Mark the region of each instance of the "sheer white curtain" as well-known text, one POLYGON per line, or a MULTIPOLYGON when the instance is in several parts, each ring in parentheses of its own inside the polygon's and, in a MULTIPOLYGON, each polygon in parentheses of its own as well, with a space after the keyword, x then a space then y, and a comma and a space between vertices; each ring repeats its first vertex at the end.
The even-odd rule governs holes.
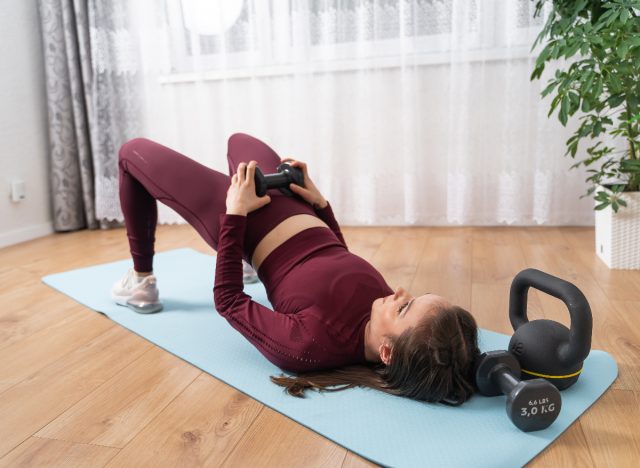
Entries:
MULTIPOLYGON (((129 3, 138 65, 143 72, 144 135, 226 173, 226 140, 233 132, 245 132, 262 139, 282 155, 307 161, 313 179, 332 205, 341 223, 348 225, 593 225, 592 201, 578 197, 586 191, 584 170, 568 170, 574 160, 563 156, 570 130, 561 127, 556 118, 547 119, 548 101, 541 101, 539 93, 547 79, 531 83, 529 79, 535 58, 529 50, 543 22, 534 18, 531 0, 270 0, 143 0, 129 3)), ((160 222, 183 221, 170 209, 160 205, 160 222)))

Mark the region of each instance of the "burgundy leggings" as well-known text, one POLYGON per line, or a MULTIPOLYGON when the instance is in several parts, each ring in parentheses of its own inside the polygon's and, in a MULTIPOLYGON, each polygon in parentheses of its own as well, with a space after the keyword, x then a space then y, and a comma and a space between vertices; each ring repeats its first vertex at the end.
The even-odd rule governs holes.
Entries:
MULTIPOLYGON (((263 142, 247 134, 237 133, 229 137, 227 154, 230 176, 203 165, 163 145, 145 138, 136 138, 128 141, 121 146, 119 153, 119 195, 135 271, 141 272, 152 271, 157 213, 157 200, 177 211, 201 236, 213 249, 218 250, 219 215, 226 213, 226 194, 232 178, 240 162, 255 160, 264 174, 275 173, 281 161, 276 152, 263 142)), ((317 216, 311 205, 300 199, 287 197, 277 189, 271 189, 267 192, 271 198, 270 203, 248 214, 244 246, 244 259, 250 263, 255 247, 264 236, 283 220, 296 214, 309 214, 317 216)))

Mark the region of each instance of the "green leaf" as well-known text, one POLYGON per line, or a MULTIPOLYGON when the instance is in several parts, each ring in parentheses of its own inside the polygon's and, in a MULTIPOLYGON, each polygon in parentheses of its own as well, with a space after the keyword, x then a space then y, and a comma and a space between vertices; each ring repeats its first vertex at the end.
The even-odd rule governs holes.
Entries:
POLYGON ((608 202, 603 202, 595 207, 595 210, 602 210, 609 206, 611 204, 608 202))
POLYGON ((558 115, 558 117, 563 126, 566 126, 568 119, 568 117, 566 111, 562 110, 561 110, 558 115))
POLYGON ((590 70, 585 72, 584 76, 583 89, 585 94, 588 93, 592 85, 595 75, 596 75, 594 71, 590 70))
POLYGON ((538 67, 544 64, 544 62, 548 59, 552 52, 554 47, 555 47, 556 42, 552 41, 546 45, 537 58, 535 66, 538 67))
POLYGON ((568 97, 566 95, 562 97, 561 104, 561 108, 559 114, 559 119, 563 126, 567 126, 566 125, 568 119, 567 114, 570 102, 568 97))
POLYGON ((602 191, 598 192, 594 198, 598 201, 608 201, 609 199, 608 195, 606 192, 602 191))
POLYGON ((546 97, 549 93, 553 91, 558 84, 558 81, 556 80, 550 80, 550 84, 542 91, 541 95, 542 97, 546 97))
POLYGON ((631 16, 631 14, 628 9, 625 8, 620 14, 620 20, 622 24, 625 24, 627 21, 631 16))
POLYGON ((547 117, 551 116, 551 115, 554 111, 560 101, 561 96, 560 95, 556 95, 553 99, 551 103, 550 109, 548 114, 547 117))
POLYGON ((564 54, 563 54, 565 58, 567 58, 571 57, 577 52, 581 45, 581 43, 576 41, 575 43, 565 49, 564 54))
POLYGON ((587 42, 583 42, 580 48, 580 54, 584 56, 586 56, 589 51, 589 43, 587 42))
MULTIPOLYGON (((609 9, 603 14, 599 17, 595 27, 596 30, 601 29, 606 26, 609 19, 613 14, 613 10, 609 9)), ((604 5, 604 8, 610 8, 610 5, 604 5)))
POLYGON ((536 67, 535 67, 530 77, 530 81, 540 78, 541 75, 544 69, 544 64, 540 65, 542 66, 536 67))
POLYGON ((612 13, 608 19, 607 17, 606 25, 608 26, 615 22, 619 16, 619 11, 611 9, 612 13))
POLYGON ((640 160, 626 159, 620 161, 620 172, 625 173, 632 173, 636 172, 640 173, 640 160))
POLYGON ((594 128, 592 133, 592 137, 596 137, 600 135, 603 131, 603 127, 600 121, 596 121, 594 125, 594 128))
POLYGON ((597 76, 595 80, 596 84, 596 85, 594 93, 595 96, 599 96, 602 94, 603 86, 603 80, 601 76, 597 76))
POLYGON ((572 115, 578 110, 580 103, 580 97, 578 93, 574 92, 568 92, 569 102, 568 114, 572 115))
POLYGON ((616 52, 618 56, 620 59, 624 59, 629 49, 629 44, 627 43, 621 43, 619 47, 617 48, 616 52))
POLYGON ((608 98, 607 102, 610 108, 615 108, 619 106, 625 99, 625 95, 623 93, 619 94, 613 95, 608 98))

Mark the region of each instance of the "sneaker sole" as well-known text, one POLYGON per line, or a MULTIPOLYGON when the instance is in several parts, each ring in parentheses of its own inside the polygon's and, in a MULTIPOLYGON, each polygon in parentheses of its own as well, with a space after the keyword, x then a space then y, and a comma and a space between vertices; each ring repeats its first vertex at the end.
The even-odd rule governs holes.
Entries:
POLYGON ((158 302, 150 303, 144 303, 136 304, 129 301, 129 296, 119 296, 111 295, 117 305, 125 306, 138 313, 145 314, 153 313, 161 311, 163 307, 162 303, 158 302))

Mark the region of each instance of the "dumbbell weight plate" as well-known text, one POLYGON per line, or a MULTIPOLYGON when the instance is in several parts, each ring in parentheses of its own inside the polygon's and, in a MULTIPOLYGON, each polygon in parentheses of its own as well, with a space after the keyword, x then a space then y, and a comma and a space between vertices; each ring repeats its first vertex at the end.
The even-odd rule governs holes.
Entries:
MULTIPOLYGON (((300 186, 304 187, 304 177, 302 171, 298 168, 294 167, 287 163, 281 163, 277 168, 277 173, 287 173, 294 183, 300 186)), ((290 197, 294 197, 297 195, 287 187, 280 187, 279 190, 287 196, 290 197)))
POLYGON ((503 394, 497 380, 493 378, 493 373, 498 367, 503 366, 507 367, 514 378, 520 379, 520 366, 516 358, 510 353, 503 351, 491 351, 482 354, 478 361, 478 364, 475 371, 476 383, 481 394, 488 396, 498 396, 503 394))
POLYGON ((557 388, 544 379, 533 379, 518 383, 508 396, 506 410, 509 417, 515 426, 525 432, 535 431, 544 429, 550 426, 556 419, 560 412, 562 403, 560 393, 557 388))

